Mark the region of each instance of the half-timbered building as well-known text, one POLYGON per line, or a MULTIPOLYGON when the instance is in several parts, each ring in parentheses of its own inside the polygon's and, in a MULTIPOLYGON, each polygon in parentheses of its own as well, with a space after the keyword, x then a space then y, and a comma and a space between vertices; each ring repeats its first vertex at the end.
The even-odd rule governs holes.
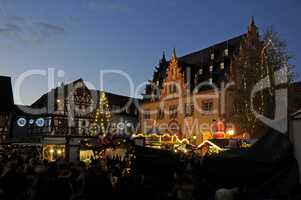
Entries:
MULTIPOLYGON (((100 95, 104 92, 96 90, 90 90, 81 78, 69 84, 62 84, 42 96, 30 106, 16 106, 17 112, 12 123, 12 136, 15 141, 27 142, 33 141, 44 145, 43 151, 44 156, 54 160, 53 154, 58 151, 60 155, 79 156, 79 145, 84 141, 90 141, 95 144, 98 140, 99 135, 95 131, 95 127, 93 124, 95 120, 95 112, 99 103, 100 95)), ((112 120, 111 125, 106 133, 120 135, 135 133, 138 120, 138 113, 136 105, 139 103, 139 99, 119 95, 105 92, 112 112, 112 120)), ((68 158, 74 160, 78 158, 68 158)))

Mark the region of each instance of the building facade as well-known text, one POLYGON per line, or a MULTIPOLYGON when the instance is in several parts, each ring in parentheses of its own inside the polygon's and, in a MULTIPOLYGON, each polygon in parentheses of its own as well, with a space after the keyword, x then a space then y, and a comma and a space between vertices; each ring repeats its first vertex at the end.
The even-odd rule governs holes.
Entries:
MULTIPOLYGON (((30 106, 19 106, 19 113, 15 123, 20 129, 22 126, 22 118, 25 118, 26 126, 27 134, 32 135, 34 134, 63 136, 67 135, 78 136, 96 136, 94 132, 91 130, 95 115, 95 111, 99 103, 100 96, 102 92, 97 90, 91 90, 87 88, 83 80, 81 79, 65 85, 63 84, 47 93, 42 96, 30 106), (43 128, 37 128, 37 119, 40 119, 43 128), (27 127, 32 124, 33 126, 27 127)), ((138 103, 139 99, 132 98, 115 94, 104 92, 109 102, 112 114, 112 128, 119 126, 121 128, 126 126, 133 128, 137 126, 138 118, 138 112, 135 105, 138 103)), ((15 131, 16 136, 21 135, 16 132, 15 131)), ((116 134, 120 134, 117 131, 116 134)))
MULTIPOLYGON (((218 107, 219 103, 219 95, 213 90, 209 90, 190 93, 185 82, 183 73, 181 71, 181 67, 175 54, 175 52, 167 69, 167 74, 160 92, 160 97, 156 100, 144 101, 142 105, 142 113, 140 117, 142 129, 143 133, 153 133, 154 129, 158 134, 175 134, 180 138, 195 138, 197 143, 203 140, 203 136, 206 137, 204 133, 210 133, 212 123, 219 118, 219 111, 218 107), (201 129, 204 134, 200 135, 198 130, 201 129)), ((152 99, 155 96, 151 96, 152 99)))
POLYGON ((79 152, 83 142, 97 145, 99 141, 99 132, 95 131, 95 117, 96 111, 100 103, 100 96, 104 93, 108 100, 112 115, 112 120, 110 125, 104 134, 108 134, 116 136, 128 136, 135 133, 138 121, 138 113, 136 105, 139 103, 139 99, 133 98, 95 90, 89 90, 81 78, 71 83, 62 85, 43 95, 30 106, 20 106, 16 105, 14 116, 11 122, 11 143, 22 143, 42 145, 43 157, 50 160, 54 160, 58 156, 67 156, 71 160, 78 160, 79 152))
POLYGON ((192 143, 198 144, 205 140, 215 138, 231 138, 236 137, 243 138, 247 138, 247 135, 239 132, 235 124, 231 123, 231 118, 234 113, 233 85, 235 85, 236 75, 235 70, 234 61, 240 50, 241 41, 247 37, 249 32, 257 31, 257 27, 252 19, 247 33, 214 45, 199 51, 180 57, 176 56, 175 49, 170 61, 167 61, 164 54, 156 68, 152 79, 146 87, 140 116, 140 120, 143 133, 176 134, 179 138, 188 138, 192 143))

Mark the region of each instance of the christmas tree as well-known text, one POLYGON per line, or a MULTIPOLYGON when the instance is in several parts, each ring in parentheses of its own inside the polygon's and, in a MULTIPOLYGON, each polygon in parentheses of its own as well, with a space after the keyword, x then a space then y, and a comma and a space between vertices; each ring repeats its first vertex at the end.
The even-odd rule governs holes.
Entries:
MULTIPOLYGON (((252 20, 247 33, 247 34, 241 44, 239 55, 235 58, 233 72, 234 77, 231 79, 235 82, 234 103, 232 121, 239 126, 242 132, 246 132, 255 137, 264 134, 268 126, 261 121, 255 114, 255 112, 261 115, 273 119, 275 107, 275 82, 274 71, 287 67, 282 63, 287 63, 288 58, 286 55, 285 50, 281 51, 276 50, 274 44, 278 42, 269 34, 262 39, 261 39, 253 19, 252 20), (260 90, 252 96, 253 89, 257 86, 260 90)), ((288 79, 285 74, 279 78, 288 79)))
POLYGON ((101 134, 103 135, 107 133, 112 119, 111 110, 109 104, 109 102, 104 92, 103 91, 100 95, 98 107, 95 112, 94 122, 92 123, 96 126, 94 129, 94 134, 101 134))

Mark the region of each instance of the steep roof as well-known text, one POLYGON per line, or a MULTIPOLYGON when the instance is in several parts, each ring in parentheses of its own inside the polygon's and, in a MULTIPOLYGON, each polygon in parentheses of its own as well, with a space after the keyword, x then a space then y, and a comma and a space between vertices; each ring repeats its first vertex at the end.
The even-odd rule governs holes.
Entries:
POLYGON ((31 106, 32 107, 37 108, 45 106, 47 104, 49 95, 57 95, 57 90, 58 92, 59 88, 63 87, 64 92, 66 95, 68 88, 69 87, 79 82, 83 82, 83 79, 79 78, 81 79, 78 79, 70 83, 66 84, 62 84, 62 85, 51 90, 51 91, 44 94, 34 102, 31 106))
POLYGON ((236 37, 230 39, 210 46, 204 49, 191 53, 188 54, 178 58, 181 63, 184 64, 193 66, 198 65, 209 65, 211 52, 212 53, 214 53, 215 59, 216 60, 221 60, 223 56, 223 53, 226 48, 235 53, 237 53, 238 50, 240 46, 240 43, 245 36, 247 34, 243 34, 236 37))
MULTIPOLYGON (((185 81, 190 81, 189 85, 191 86, 190 89, 193 90, 195 83, 195 78, 197 78, 196 82, 198 83, 208 79, 210 75, 217 85, 219 80, 226 80, 227 76, 230 72, 230 64, 234 57, 239 51, 241 42, 247 33, 240 35, 216 44, 210 46, 206 48, 200 50, 177 58, 181 67, 182 67, 182 72, 184 72, 185 81), (224 64, 224 70, 220 70, 220 64, 222 61, 224 64), (209 70, 210 66, 214 66, 213 71, 211 76, 209 70), (201 68, 203 72, 201 76, 196 77, 201 68), (228 55, 225 55, 226 48, 228 51, 228 55), (214 55, 214 59, 211 59, 212 52, 214 55), (185 72, 189 67, 190 71, 185 72)), ((152 83, 159 86, 161 89, 165 78, 167 69, 170 61, 165 61, 165 56, 163 53, 163 57, 160 61, 159 65, 155 67, 154 73, 152 79, 145 89, 145 94, 151 94, 153 89, 152 83)), ((148 99, 144 97, 146 101, 148 99)), ((206 89, 205 87, 201 89, 206 89)))
MULTIPOLYGON (((213 52, 215 57, 215 59, 214 57, 215 62, 222 61, 224 54, 223 54, 225 49, 229 50, 232 56, 237 53, 238 53, 240 45, 241 42, 246 35, 247 34, 243 34, 224 41, 210 46, 208 47, 195 52, 190 53, 186 55, 179 57, 178 56, 179 63, 180 62, 182 67, 184 68, 188 66, 197 66, 199 67, 204 65, 207 66, 210 64, 211 59, 210 57, 213 52)), ((168 65, 170 61, 166 61, 164 62, 160 62, 160 66, 155 68, 158 70, 153 73, 155 74, 163 70, 166 70, 166 65, 168 65)))
MULTIPOLYGON (((116 105, 121 107, 121 108, 127 105, 131 105, 131 110, 134 110, 133 105, 134 107, 135 103, 140 103, 141 100, 137 98, 131 97, 115 94, 108 92, 90 89, 87 88, 85 84, 83 84, 87 89, 90 93, 91 95, 95 95, 95 93, 98 97, 100 93, 103 92, 105 93, 107 97, 110 104, 111 105, 116 105)), ((44 107, 48 104, 48 100, 53 101, 59 96, 59 90, 63 90, 65 95, 69 94, 68 93, 68 88, 74 86, 76 83, 81 82, 85 83, 84 82, 81 78, 77 80, 72 82, 65 85, 60 86, 53 89, 49 92, 43 95, 30 106, 33 108, 40 108, 44 107)), ((50 103, 54 103, 56 102, 52 102, 50 103)))

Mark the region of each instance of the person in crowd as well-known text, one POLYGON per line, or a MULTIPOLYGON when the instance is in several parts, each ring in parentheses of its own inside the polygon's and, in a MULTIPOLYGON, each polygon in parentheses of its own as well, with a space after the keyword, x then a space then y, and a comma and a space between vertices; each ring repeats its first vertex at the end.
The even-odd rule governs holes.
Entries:
MULTIPOLYGON (((0 200, 83 200, 106 199, 149 199, 188 200, 212 197, 215 191, 210 191, 206 180, 202 179, 198 169, 200 164, 199 160, 192 156, 187 156, 181 155, 178 159, 179 167, 172 169, 165 168, 157 171, 158 180, 148 174, 134 169, 131 164, 135 162, 135 158, 128 156, 122 157, 117 155, 113 156, 103 157, 92 161, 88 164, 83 162, 68 162, 62 158, 60 158, 53 162, 41 159, 39 154, 33 154, 31 150, 26 154, 15 151, 11 151, 0 155, 0 200), (208 190, 212 193, 208 195, 208 190), (155 182, 159 180, 161 183, 155 182)), ((151 167, 144 165, 145 169, 151 167)))

